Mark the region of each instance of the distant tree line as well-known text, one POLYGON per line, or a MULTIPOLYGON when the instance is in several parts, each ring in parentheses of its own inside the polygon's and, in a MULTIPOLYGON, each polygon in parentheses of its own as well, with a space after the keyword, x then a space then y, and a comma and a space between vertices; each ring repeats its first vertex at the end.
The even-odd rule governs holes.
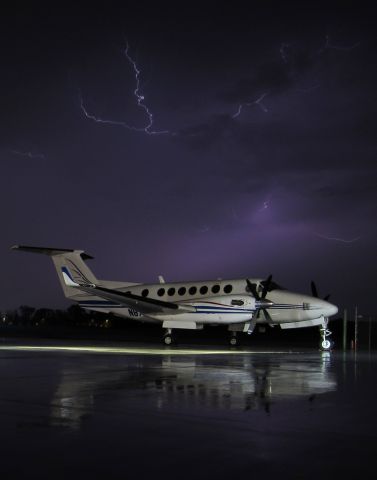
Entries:
POLYGON ((102 313, 93 312, 89 312, 81 308, 77 305, 72 305, 65 310, 58 309, 36 308, 26 305, 21 305, 18 309, 10 311, 1 312, 0 325, 3 327, 9 326, 20 327, 27 327, 60 326, 69 327, 76 326, 102 328, 110 328, 114 323, 114 317, 111 315, 106 315, 102 313))

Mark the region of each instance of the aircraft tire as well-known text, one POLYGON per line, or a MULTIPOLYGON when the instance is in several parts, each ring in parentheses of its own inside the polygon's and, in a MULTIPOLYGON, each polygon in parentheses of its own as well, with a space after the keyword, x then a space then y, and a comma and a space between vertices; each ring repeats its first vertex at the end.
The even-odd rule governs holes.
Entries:
POLYGON ((165 335, 163 339, 164 344, 168 346, 172 345, 173 341, 173 339, 171 335, 165 335))
POLYGON ((322 351, 327 351, 331 350, 332 344, 330 340, 324 339, 323 341, 322 339, 320 346, 322 351))
POLYGON ((239 345, 239 343, 238 339, 234 336, 232 336, 229 340, 229 342, 230 346, 234 347, 239 345))

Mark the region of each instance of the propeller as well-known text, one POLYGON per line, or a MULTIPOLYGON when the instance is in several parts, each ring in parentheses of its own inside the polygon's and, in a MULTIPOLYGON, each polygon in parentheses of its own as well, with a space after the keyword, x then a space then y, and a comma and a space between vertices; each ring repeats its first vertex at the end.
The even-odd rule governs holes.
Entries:
MULTIPOLYGON (((311 288, 312 296, 318 298, 320 298, 318 292, 316 285, 314 281, 311 281, 311 288)), ((323 300, 328 301, 329 297, 330 299, 330 293, 323 298, 323 300)))
POLYGON ((251 283, 249 279, 245 279, 249 290, 252 294, 255 299, 258 303, 257 308, 256 318, 258 319, 260 316, 260 312, 262 311, 268 323, 272 324, 273 320, 267 310, 274 303, 266 298, 272 279, 272 275, 268 275, 270 276, 262 283, 263 289, 261 295, 258 292, 256 283, 251 283))

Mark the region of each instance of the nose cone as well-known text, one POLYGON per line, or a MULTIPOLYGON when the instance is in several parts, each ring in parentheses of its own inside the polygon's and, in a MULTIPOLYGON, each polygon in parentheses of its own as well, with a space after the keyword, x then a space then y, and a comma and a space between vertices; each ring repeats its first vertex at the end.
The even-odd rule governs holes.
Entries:
POLYGON ((338 313, 338 308, 337 306, 332 304, 328 302, 323 302, 325 303, 324 307, 325 313, 326 311, 325 316, 330 317, 328 316, 332 316, 338 313))

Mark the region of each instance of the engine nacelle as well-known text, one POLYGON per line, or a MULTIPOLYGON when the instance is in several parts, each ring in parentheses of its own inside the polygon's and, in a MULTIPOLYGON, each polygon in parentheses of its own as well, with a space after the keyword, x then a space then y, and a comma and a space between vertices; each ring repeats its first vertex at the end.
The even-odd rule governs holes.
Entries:
POLYGON ((205 303, 210 303, 217 304, 228 307, 233 308, 236 310, 242 310, 240 309, 249 310, 256 310, 256 299, 249 295, 245 295, 235 294, 234 295, 218 296, 213 296, 203 299, 203 302, 198 301, 194 302, 194 305, 205 303))

